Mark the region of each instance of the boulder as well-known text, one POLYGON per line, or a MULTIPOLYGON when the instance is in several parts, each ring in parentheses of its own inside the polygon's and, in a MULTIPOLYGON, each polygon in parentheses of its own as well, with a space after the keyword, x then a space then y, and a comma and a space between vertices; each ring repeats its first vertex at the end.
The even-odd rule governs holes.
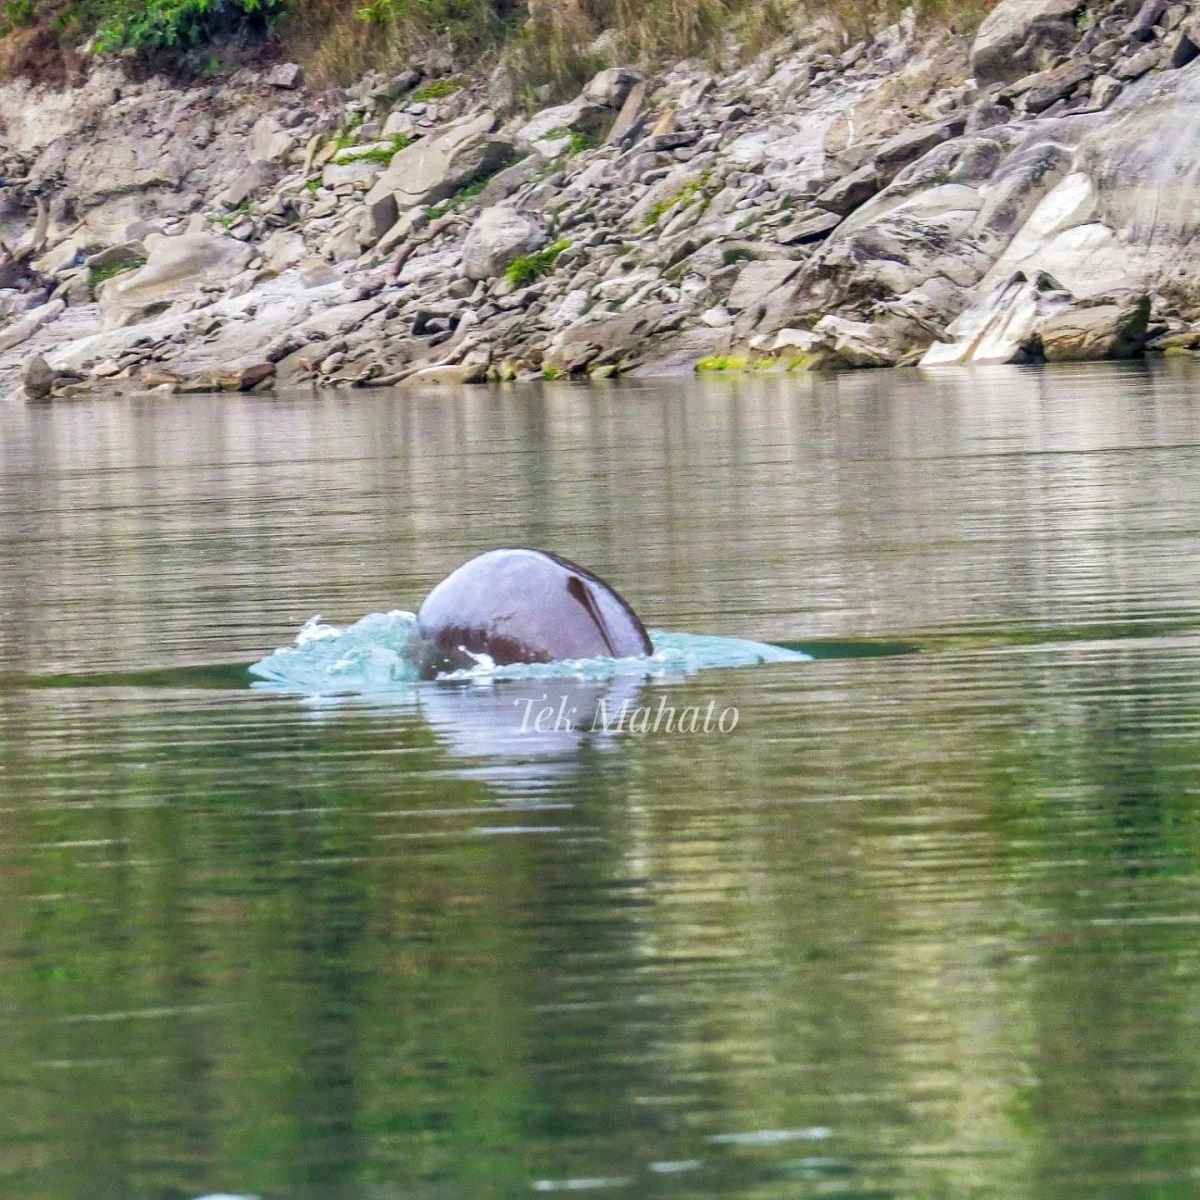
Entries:
POLYGON ((923 124, 906 130, 892 137, 879 146, 874 155, 876 173, 881 177, 890 180, 901 170, 950 138, 962 133, 966 119, 959 119, 952 121, 942 121, 923 124))
POLYGON ((1026 113, 1039 113, 1058 100, 1069 95, 1080 85, 1092 77, 1093 69, 1090 63, 1085 60, 1069 60, 1060 66, 1028 76, 1009 89, 1010 94, 1021 95, 1021 106, 1026 113))
POLYGON ((1024 361, 1037 343, 1039 326, 1051 316, 1071 303, 1072 297, 1054 278, 1043 272, 1016 272, 952 321, 946 331, 949 341, 935 341, 920 360, 920 367, 972 364, 1000 364, 1024 361))
POLYGON ((294 90, 302 86, 304 77, 302 67, 298 64, 291 62, 286 62, 278 65, 266 75, 265 81, 268 85, 285 90, 294 90))
POLYGON ((112 267, 127 267, 144 263, 146 256, 145 245, 140 241, 129 241, 102 249, 86 257, 83 263, 90 272, 112 267))
POLYGON ((568 104, 551 107, 543 110, 530 119, 516 134, 517 145, 524 149, 534 149, 575 133, 591 136, 598 135, 613 118, 613 112, 603 104, 587 99, 585 94, 568 104))
POLYGON ((833 183, 817 196, 813 202, 819 207, 836 214, 845 215, 851 212, 877 193, 881 186, 873 163, 867 163, 833 183))
MULTIPOLYGON (((375 183, 384 171, 383 163, 370 159, 360 159, 342 163, 331 162, 323 168, 322 186, 331 189, 346 185, 366 187, 375 183)), ((391 198, 391 193, 385 193, 386 197, 391 198)))
POLYGON ((765 296, 791 279, 800 269, 801 263, 788 259, 773 259, 748 262, 739 275, 726 300, 725 307, 733 312, 739 312, 761 302, 765 296))
POLYGON ((237 208, 250 198, 273 184, 278 176, 278 169, 274 164, 267 162, 254 162, 243 169, 215 198, 217 204, 227 209, 237 208))
POLYGON ((835 363, 856 368, 874 368, 894 366, 906 361, 911 363, 930 340, 928 333, 915 342, 912 334, 922 332, 908 323, 889 316, 882 321, 862 322, 832 315, 828 315, 817 322, 813 332, 831 346, 836 356, 835 363))
POLYGON ((27 361, 22 370, 22 383, 27 399, 38 400, 49 398, 55 389, 63 384, 82 381, 83 376, 77 371, 52 367, 43 356, 37 355, 27 361))
POLYGON ((251 163, 280 161, 297 145, 297 138, 295 133, 282 127, 274 114, 266 114, 258 120, 252 128, 247 142, 246 151, 247 159, 251 163))
POLYGON ((115 276, 99 286, 97 296, 106 327, 111 328, 133 324, 163 311, 178 302, 197 298, 202 285, 225 284, 245 268, 253 254, 251 248, 234 239, 204 232, 190 232, 172 237, 152 233, 146 238, 147 262, 140 269, 115 276))
POLYGON ((516 163, 499 171, 491 177, 478 198, 481 205, 488 206, 497 204, 527 184, 535 180, 545 165, 544 161, 538 154, 530 154, 516 163))
POLYGON ((1140 354, 1145 343, 1150 313, 1150 297, 1142 296, 1128 301, 1103 301, 1095 303, 1074 305, 1052 313, 1039 323, 1036 332, 1042 355, 1048 362, 1071 361, 1087 361, 1110 358, 1128 358, 1140 354))
POLYGON ((489 111, 451 123, 435 135, 421 140, 397 153, 368 194, 367 201, 373 203, 385 195, 394 195, 399 212, 420 204, 434 204, 452 195, 462 187, 502 166, 512 154, 512 144, 506 139, 493 135, 495 116, 489 111))
POLYGON ((825 211, 821 211, 781 228, 777 235, 778 242, 784 245, 792 245, 821 240, 842 222, 842 214, 825 211))
POLYGON ((585 100, 615 110, 621 108, 632 89, 639 82, 640 78, 636 71, 620 67, 613 67, 599 71, 586 86, 582 94, 585 100))
POLYGON ((468 233, 463 244, 463 274, 470 280, 484 280, 498 277, 516 258, 533 253, 546 245, 548 238, 540 224, 530 216, 507 206, 494 206, 483 210, 468 233))
POLYGON ((980 24, 971 48, 970 61, 976 82, 981 85, 1011 81, 1049 64, 1041 59, 1070 49, 1081 36, 1074 19, 1083 6, 1083 0, 1002 0, 980 24))

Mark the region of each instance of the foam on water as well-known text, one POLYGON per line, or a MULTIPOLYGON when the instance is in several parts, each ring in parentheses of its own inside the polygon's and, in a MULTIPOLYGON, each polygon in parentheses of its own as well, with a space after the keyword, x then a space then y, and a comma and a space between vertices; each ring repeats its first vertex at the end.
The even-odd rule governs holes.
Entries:
MULTIPOLYGON (((374 613, 345 628, 323 623, 319 615, 304 623, 291 646, 280 648, 250 667, 257 679, 255 687, 314 696, 347 695, 377 695, 411 690, 419 683, 417 671, 404 651, 417 622, 414 613, 395 610, 385 613, 374 613)), ((479 684, 505 679, 568 679, 601 682, 621 675, 648 678, 685 677, 705 669, 749 666, 765 663, 809 661, 809 655, 772 645, 743 639, 650 630, 654 654, 648 657, 618 658, 603 657, 544 663, 499 666, 482 654, 475 666, 442 677, 479 684)))

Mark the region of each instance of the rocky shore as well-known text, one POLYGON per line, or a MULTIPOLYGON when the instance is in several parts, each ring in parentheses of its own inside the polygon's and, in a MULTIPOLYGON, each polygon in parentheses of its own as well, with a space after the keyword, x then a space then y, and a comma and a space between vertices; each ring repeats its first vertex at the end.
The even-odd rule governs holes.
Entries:
POLYGON ((413 380, 466 383, 534 377, 689 374, 698 369, 811 369, 1095 359, 1200 348, 1200 6, 1158 1, 1081 4, 1071 0, 1001 0, 971 39, 916 27, 911 17, 856 45, 830 25, 815 25, 731 73, 716 76, 689 62, 654 78, 618 66, 600 72, 573 102, 514 116, 503 78, 368 77, 345 93, 311 93, 293 64, 188 89, 131 77, 121 60, 97 63, 82 86, 56 89, 15 81, 0 88, 0 376, 32 399, 94 391, 246 390, 309 383, 370 388, 413 380))

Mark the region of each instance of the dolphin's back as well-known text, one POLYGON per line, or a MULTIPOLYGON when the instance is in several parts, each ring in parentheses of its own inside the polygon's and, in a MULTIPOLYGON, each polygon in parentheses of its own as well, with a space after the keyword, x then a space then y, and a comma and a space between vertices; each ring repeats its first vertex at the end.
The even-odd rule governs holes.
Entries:
POLYGON ((504 548, 485 552, 461 566, 429 592, 418 613, 419 655, 426 675, 471 664, 471 655, 487 654, 498 664, 545 662, 603 656, 620 657, 649 655, 653 648, 642 622, 624 600, 599 577, 565 558, 533 548, 504 548))

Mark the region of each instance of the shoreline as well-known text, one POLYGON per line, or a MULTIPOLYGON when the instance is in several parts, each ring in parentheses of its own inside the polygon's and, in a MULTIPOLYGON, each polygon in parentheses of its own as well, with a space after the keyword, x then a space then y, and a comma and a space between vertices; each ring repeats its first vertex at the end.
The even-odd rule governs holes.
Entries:
POLYGON ((1002 0, 971 39, 900 22, 853 46, 829 24, 815 23, 725 76, 686 62, 650 79, 625 66, 603 69, 571 103, 506 117, 485 82, 370 76, 345 92, 307 93, 298 70, 242 71, 220 84, 177 89, 160 79, 130 81, 119 62, 101 61, 77 88, 0 85, 0 237, 10 248, 0 291, 0 381, 36 400, 123 388, 150 392, 245 391, 310 384, 349 388, 563 378, 662 377, 744 369, 836 370, 891 366, 1111 359, 1200 348, 1200 291, 1196 288, 1200 179, 1200 25, 1182 4, 1104 5, 1084 20, 1067 2, 1002 0))

